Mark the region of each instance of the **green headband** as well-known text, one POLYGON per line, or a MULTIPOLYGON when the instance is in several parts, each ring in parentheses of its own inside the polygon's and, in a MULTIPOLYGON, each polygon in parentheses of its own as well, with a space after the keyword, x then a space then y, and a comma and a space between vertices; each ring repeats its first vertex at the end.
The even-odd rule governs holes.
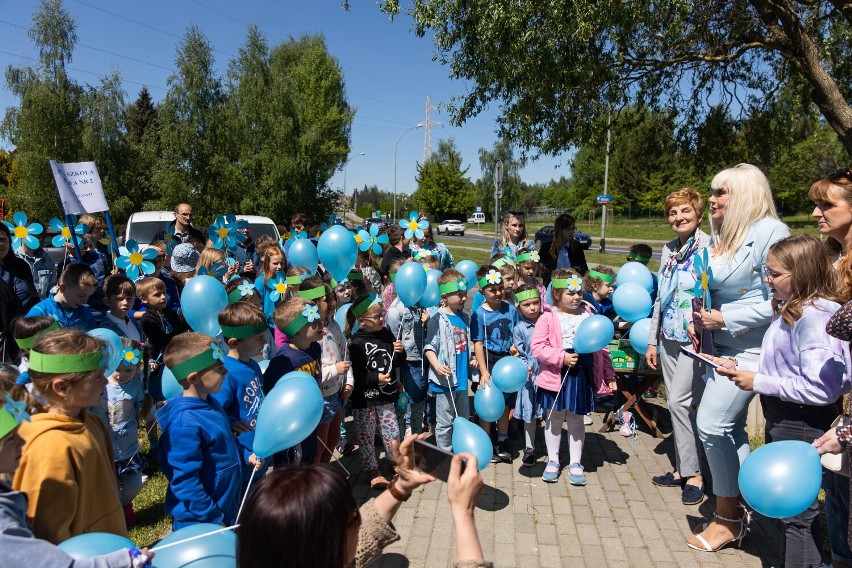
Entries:
POLYGON ((304 290, 299 290, 296 294, 300 297, 311 300, 315 300, 319 298, 325 297, 328 293, 325 285, 324 285, 304 290))
POLYGON ((593 270, 589 270, 589 276, 600 280, 606 283, 611 283, 613 280, 613 276, 593 270))
POLYGON ((78 354, 43 354, 30 349, 29 365, 30 370, 44 373, 55 374, 61 374, 93 371, 105 368, 104 357, 101 350, 93 352, 78 354))
POLYGON ((515 261, 507 256, 503 257, 492 263, 492 267, 498 268, 505 265, 515 266, 515 261))
POLYGON ((577 276, 572 276, 571 278, 555 279, 551 280, 551 285, 552 289, 567 289, 574 292, 582 291, 582 280, 577 276))
POLYGON ((22 402, 16 401, 7 394, 5 394, 5 402, 4 406, 0 407, 0 438, 2 438, 21 424, 25 420, 30 422, 30 417, 26 410, 26 404, 22 402))
POLYGON ((628 259, 632 258, 644 264, 646 264, 652 259, 649 257, 645 257, 638 254, 634 252, 632 252, 628 254, 628 259))
POLYGON ((295 275, 285 277, 285 282, 288 286, 301 284, 305 278, 301 275, 295 275))
POLYGON ((502 283, 503 279, 502 274, 498 271, 492 269, 484 276, 478 280, 479 287, 482 289, 489 285, 502 283))
POLYGON ((229 326, 222 325, 221 328, 224 337, 228 339, 244 339, 258 335, 267 331, 267 327, 265 323, 257 325, 229 326))
POLYGON ((349 272, 346 279, 351 280, 363 280, 363 274, 364 273, 360 272, 350 271, 352 272, 349 272))
POLYGON ((520 254, 515 259, 518 264, 522 262, 529 261, 536 263, 540 262, 540 257, 537 251, 528 251, 520 254))
POLYGON ((537 299, 541 297, 538 289, 530 289, 520 292, 516 293, 515 296, 518 303, 534 298, 537 299))
POLYGON ((181 381, 186 380, 189 375, 203 370, 222 360, 223 356, 221 350, 218 345, 211 343, 210 348, 202 352, 171 368, 172 373, 177 381, 181 381))
POLYGON ((358 318, 368 311, 369 309, 375 305, 381 304, 380 298, 374 294, 371 294, 370 296, 352 308, 352 312, 355 317, 358 318))
POLYGON ((462 278, 457 279, 457 280, 439 285, 439 291, 441 295, 454 293, 460 291, 467 291, 468 288, 466 280, 462 278))
POLYGON ((286 335, 290 338, 294 337, 297 333, 309 323, 313 322, 320 318, 319 310, 315 304, 308 303, 305 306, 304 310, 298 314, 296 316, 290 323, 286 325, 282 331, 286 335))
POLYGON ((393 284, 395 281, 396 273, 391 273, 389 276, 390 279, 393 284))
POLYGON ((48 327, 38 332, 32 336, 25 338, 15 338, 15 340, 20 349, 24 349, 29 350, 32 346, 35 341, 40 335, 59 329, 61 327, 55 319, 52 324, 48 327))

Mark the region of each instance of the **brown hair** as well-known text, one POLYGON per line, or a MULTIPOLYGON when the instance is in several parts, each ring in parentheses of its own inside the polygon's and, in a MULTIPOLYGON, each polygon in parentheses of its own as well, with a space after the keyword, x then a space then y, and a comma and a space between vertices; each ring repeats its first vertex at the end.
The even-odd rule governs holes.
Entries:
MULTIPOLYGON (((47 355, 64 355, 85 354, 99 351, 105 343, 77 328, 67 328, 46 333, 38 337, 31 350, 47 355)), ((65 373, 45 373, 29 368, 29 376, 38 392, 49 398, 55 395, 51 385, 55 379, 62 379, 69 383, 73 383, 98 376, 103 377, 104 372, 103 368, 92 371, 65 373)))
POLYGON ((218 315, 219 325, 232 327, 247 326, 266 326, 266 317, 262 310, 250 303, 246 302, 237 302, 224 308, 218 315))
MULTIPOLYGON (((603 265, 595 265, 583 278, 583 282, 584 290, 588 292, 594 292, 604 283, 601 279, 591 275, 591 270, 604 274, 605 274, 615 277, 615 272, 610 268, 603 265)), ((610 282, 611 285, 614 282, 610 282)))
POLYGON ((211 247, 206 247, 200 254, 196 267, 196 271, 203 266, 209 270, 216 262, 225 263, 225 252, 219 249, 211 247))
POLYGON ((78 222, 79 224, 83 224, 87 226, 91 229, 97 224, 101 226, 105 231, 107 228, 105 221, 99 217, 95 215, 91 214, 84 214, 79 217, 78 222))
POLYGON ((136 293, 142 302, 147 302, 148 297, 154 292, 159 291, 165 293, 165 283, 158 278, 152 277, 146 277, 136 283, 136 293))
POLYGON ((80 287, 87 286, 96 287, 98 283, 96 278, 93 272, 89 266, 79 262, 67 264, 60 277, 60 283, 65 287, 80 287))
POLYGON ((550 254, 554 259, 558 259, 559 250, 565 243, 561 241, 562 235, 562 229, 567 228, 576 229, 576 220, 570 214, 564 213, 557 216, 554 222, 553 233, 553 237, 550 248, 550 254))
MULTIPOLYGON (((852 176, 847 169, 832 177, 826 176, 815 181, 810 187, 808 197, 814 204, 827 203, 836 206, 841 200, 852 206, 852 176)), ((846 254, 841 256, 836 268, 839 275, 838 288, 844 300, 852 299, 852 255, 848 249, 846 254)), ((827 244, 832 252, 838 255, 842 253, 844 247, 852 244, 852 242, 841 243, 833 237, 828 237, 827 244)))
POLYGON ((210 336, 202 333, 194 332, 186 332, 174 336, 170 341, 163 354, 163 362, 170 369, 207 350, 215 340, 210 336))
MULTIPOLYGON (((247 284, 254 286, 252 281, 244 277, 240 277, 228 281, 225 285, 226 292, 228 295, 242 285, 247 284)), ((247 303, 258 307, 262 307, 262 301, 259 293, 255 290, 253 294, 245 296, 241 296, 241 299, 236 303, 247 303)))
POLYGON ((119 273, 115 273, 107 277, 104 282, 104 296, 110 298, 117 296, 124 295, 130 296, 132 299, 136 293, 136 287, 133 282, 126 275, 119 273))
POLYGON ((262 256, 262 265, 261 269, 263 276, 263 282, 265 286, 267 281, 272 275, 270 273, 271 259, 277 256, 282 256, 283 265, 286 267, 286 257, 284 252, 278 245, 273 243, 273 244, 266 248, 262 256))
POLYGON ((306 299, 297 296, 289 298, 278 304, 273 313, 273 317, 276 328, 283 333, 285 327, 291 323, 304 309, 305 305, 312 302, 306 299))
POLYGON ((457 281, 459 279, 465 280, 465 276, 460 272, 452 268, 448 268, 438 278, 438 283, 439 285, 457 281))
POLYGON ((304 231, 308 230, 309 217, 305 213, 301 212, 295 212, 291 217, 290 222, 290 226, 291 230, 294 225, 298 224, 302 225, 304 231))
POLYGON ((664 202, 663 211, 667 215, 672 208, 686 204, 690 205, 696 213, 699 223, 702 218, 706 204, 704 199, 698 191, 689 187, 684 187, 667 195, 664 202))
POLYGON ((298 290, 308 290, 321 287, 325 287, 325 298, 328 304, 328 308, 332 315, 337 306, 337 302, 336 295, 329 282, 318 276, 313 276, 304 280, 299 286, 298 290))
POLYGON ((807 235, 794 235, 777 241, 769 249, 768 254, 773 255, 784 268, 790 271, 791 285, 791 294, 788 300, 781 302, 773 298, 772 302, 773 310, 781 315, 784 322, 790 327, 800 319, 805 305, 819 298, 840 303, 844 301, 837 292, 837 273, 832 265, 830 252, 826 246, 813 236, 807 235))
MULTIPOLYGON (((0 390, 8 394, 12 400, 19 402, 24 402, 27 406, 27 410, 29 414, 35 414, 46 410, 27 390, 24 386, 17 383, 17 379, 19 375, 18 369, 8 364, 0 363, 0 390)), ((0 409, 3 405, 3 399, 0 397, 0 409)))
POLYGON ((33 337, 42 331, 50 327, 55 322, 54 318, 47 316, 34 316, 32 317, 23 317, 17 318, 12 322, 13 336, 16 339, 25 339, 33 337))
MULTIPOLYGON (((569 279, 573 277, 582 278, 582 276, 575 270, 571 268, 564 269, 557 269, 552 272, 552 280, 559 279, 569 279)), ((566 289, 551 287, 551 297, 554 307, 558 304, 565 290, 566 289)))
POLYGON ((350 309, 346 313, 344 334, 347 338, 351 338, 355 322, 361 317, 372 313, 383 308, 379 298, 377 296, 377 303, 369 308, 362 314, 356 318, 353 309, 364 301, 369 299, 371 295, 369 294, 361 294, 357 296, 353 296, 353 298, 350 309))
POLYGON ((260 235, 255 242, 255 250, 258 256, 258 257, 262 258, 264 255, 266 250, 269 246, 277 244, 274 238, 268 235, 260 235))
POLYGON ((404 234, 403 228, 398 225, 391 225, 386 231, 389 241, 390 246, 396 246, 399 242, 403 240, 404 234))

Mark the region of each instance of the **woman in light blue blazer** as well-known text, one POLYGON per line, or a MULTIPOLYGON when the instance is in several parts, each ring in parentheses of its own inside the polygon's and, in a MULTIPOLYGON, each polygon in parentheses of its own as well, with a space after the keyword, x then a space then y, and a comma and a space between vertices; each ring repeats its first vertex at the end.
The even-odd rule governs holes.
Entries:
MULTIPOLYGON (((740 164, 719 172, 711 182, 710 213, 712 236, 710 263, 713 275, 710 291, 713 310, 701 310, 698 317, 702 326, 713 333, 713 345, 716 356, 753 361, 758 361, 762 338, 773 316, 770 291, 764 281, 763 267, 769 247, 775 242, 790 235, 789 228, 778 219, 767 177, 756 167, 749 164, 740 164)), ((707 456, 717 500, 716 511, 711 521, 697 528, 696 535, 687 541, 690 547, 705 551, 715 551, 732 542, 739 543, 747 531, 747 520, 738 510, 740 496, 737 478, 741 462, 750 454, 749 441, 745 430, 746 412, 754 393, 741 390, 727 378, 708 369, 707 382, 697 416, 697 428, 707 456)))

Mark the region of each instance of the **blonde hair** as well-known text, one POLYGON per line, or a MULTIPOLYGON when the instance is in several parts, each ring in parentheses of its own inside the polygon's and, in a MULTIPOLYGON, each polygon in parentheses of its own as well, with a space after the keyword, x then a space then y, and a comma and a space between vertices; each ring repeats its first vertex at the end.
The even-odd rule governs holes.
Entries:
POLYGON ((507 246, 511 241, 508 228, 509 224, 512 219, 517 219, 523 223, 524 227, 518 239, 518 244, 523 243, 527 236, 526 228, 526 224, 524 216, 516 215, 512 213, 507 213, 501 225, 501 239, 500 244, 501 248, 507 246))
POLYGON ((211 247, 206 247, 200 254, 196 267, 196 271, 203 266, 204 267, 209 270, 216 262, 225 263, 225 252, 219 249, 211 247))
MULTIPOLYGON (((74 328, 65 328, 40 335, 33 345, 32 350, 47 355, 71 355, 92 353, 100 350, 105 345, 101 340, 87 334, 82 330, 74 328)), ((54 380, 61 379, 69 383, 75 383, 82 380, 104 375, 104 368, 90 371, 67 373, 45 373, 29 368, 29 376, 38 392, 49 398, 53 398, 56 394, 52 387, 54 380)))
POLYGON ((769 181, 760 169, 753 165, 742 163, 734 167, 723 170, 716 175, 711 182, 711 189, 717 190, 725 187, 730 195, 721 227, 717 227, 711 217, 711 226, 716 253, 731 258, 742 245, 751 226, 760 219, 767 218, 778 219, 769 181))
POLYGON ((147 300, 154 291, 166 292, 166 290, 164 282, 158 278, 154 277, 146 277, 136 283, 136 294, 140 299, 142 301, 147 303, 147 300))
POLYGON ((307 304, 312 303, 309 300, 298 296, 288 298, 277 305, 273 313, 273 317, 276 328, 283 333, 285 327, 295 320, 298 315, 302 312, 307 304))

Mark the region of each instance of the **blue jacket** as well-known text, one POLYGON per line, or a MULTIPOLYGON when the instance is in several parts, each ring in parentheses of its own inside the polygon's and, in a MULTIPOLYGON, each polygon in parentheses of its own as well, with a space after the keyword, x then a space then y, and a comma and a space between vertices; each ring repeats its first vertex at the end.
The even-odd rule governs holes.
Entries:
POLYGON ((62 328, 73 327, 81 328, 85 331, 89 331, 97 327, 97 322, 91 312, 90 308, 86 305, 81 305, 74 309, 66 308, 52 298, 48 298, 41 301, 31 308, 25 317, 44 316, 53 317, 59 324, 62 328))
POLYGON ((211 396, 217 400, 231 423, 243 421, 253 429, 238 435, 237 440, 245 463, 248 464, 248 458, 253 452, 254 431, 260 407, 264 399, 262 371, 256 362, 250 359, 247 363, 228 355, 224 361, 227 372, 223 385, 219 391, 211 396))
POLYGON ((229 420, 217 401, 212 396, 205 400, 192 397, 178 397, 171 400, 156 413, 162 432, 159 441, 159 452, 161 468, 169 482, 164 509, 173 519, 174 531, 195 523, 234 524, 239 505, 241 482, 241 462, 237 444, 231 432, 229 420))
POLYGON ((28 256, 23 247, 19 247, 14 253, 28 264, 32 272, 34 284, 39 297, 42 299, 49 297, 51 290, 57 283, 58 274, 56 265, 44 248, 39 248, 36 252, 36 256, 32 257, 28 256))

